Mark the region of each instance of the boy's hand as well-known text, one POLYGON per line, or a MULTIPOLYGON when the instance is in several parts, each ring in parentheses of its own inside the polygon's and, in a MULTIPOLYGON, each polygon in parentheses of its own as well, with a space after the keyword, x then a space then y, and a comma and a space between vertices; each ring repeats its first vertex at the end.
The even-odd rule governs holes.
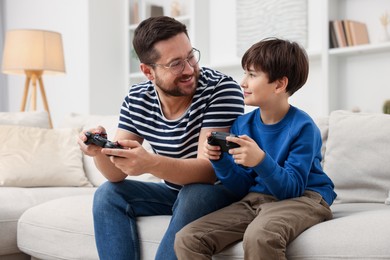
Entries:
POLYGON ((230 149, 228 154, 231 154, 236 164, 240 164, 247 167, 253 167, 261 163, 265 156, 264 152, 257 144, 254 140, 244 134, 243 136, 237 137, 228 136, 226 139, 227 141, 237 143, 241 147, 230 149))
POLYGON ((208 144, 208 143, 207 139, 211 136, 211 132, 210 132, 206 134, 206 138, 207 137, 204 143, 204 153, 205 157, 211 160, 219 160, 222 152, 221 153, 221 149, 219 145, 216 145, 216 146, 208 144))

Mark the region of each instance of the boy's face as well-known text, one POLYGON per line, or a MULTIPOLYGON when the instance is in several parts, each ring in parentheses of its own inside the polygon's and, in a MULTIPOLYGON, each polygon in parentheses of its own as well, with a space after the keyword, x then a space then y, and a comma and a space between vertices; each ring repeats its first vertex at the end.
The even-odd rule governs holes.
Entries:
POLYGON ((243 88, 244 96, 244 101, 246 105, 256 106, 264 108, 271 106, 276 97, 275 92, 276 82, 268 83, 269 79, 268 74, 261 71, 255 70, 253 66, 249 66, 245 71, 243 79, 241 83, 241 87, 243 88))

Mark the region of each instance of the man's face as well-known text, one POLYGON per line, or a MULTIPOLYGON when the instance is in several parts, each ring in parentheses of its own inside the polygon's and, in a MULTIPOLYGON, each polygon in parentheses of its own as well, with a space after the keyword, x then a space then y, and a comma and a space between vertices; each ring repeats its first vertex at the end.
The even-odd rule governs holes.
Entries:
MULTIPOLYGON (((174 74, 174 70, 170 69, 165 66, 154 66, 154 82, 157 88, 166 95, 178 97, 183 96, 191 96, 195 93, 199 77, 199 65, 190 66, 189 62, 184 60, 184 70, 178 74, 174 74)), ((179 62, 191 57, 193 54, 193 49, 187 36, 183 32, 167 40, 156 43, 155 48, 161 55, 160 59, 154 63, 166 65, 173 64, 178 61, 179 62)))

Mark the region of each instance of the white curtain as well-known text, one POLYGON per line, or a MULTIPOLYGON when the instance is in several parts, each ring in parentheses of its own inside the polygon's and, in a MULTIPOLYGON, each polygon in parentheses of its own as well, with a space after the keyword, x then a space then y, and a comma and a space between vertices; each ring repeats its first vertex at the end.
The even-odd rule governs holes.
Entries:
MULTIPOLYGON (((0 71, 0 112, 3 111, 8 111, 8 96, 7 85, 6 76, 2 73, 0 71)), ((5 13, 5 1, 0 0, 0 63, 1 65, 3 54, 3 47, 5 35, 5 19, 4 21, 5 13)))

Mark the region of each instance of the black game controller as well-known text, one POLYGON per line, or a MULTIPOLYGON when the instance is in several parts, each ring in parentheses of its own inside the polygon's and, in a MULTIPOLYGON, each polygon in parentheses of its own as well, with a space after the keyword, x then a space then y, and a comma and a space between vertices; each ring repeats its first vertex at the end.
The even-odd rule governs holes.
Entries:
POLYGON ((105 136, 107 135, 103 134, 94 134, 90 132, 86 132, 85 134, 87 138, 87 139, 84 143, 88 145, 90 144, 94 144, 98 146, 103 148, 120 149, 125 149, 117 142, 112 142, 106 139, 105 136))
POLYGON ((213 145, 218 145, 220 146, 222 151, 224 152, 228 152, 229 149, 241 147, 236 143, 230 142, 229 143, 226 139, 227 136, 231 136, 236 137, 238 136, 225 132, 211 132, 211 136, 208 139, 208 144, 213 145))

